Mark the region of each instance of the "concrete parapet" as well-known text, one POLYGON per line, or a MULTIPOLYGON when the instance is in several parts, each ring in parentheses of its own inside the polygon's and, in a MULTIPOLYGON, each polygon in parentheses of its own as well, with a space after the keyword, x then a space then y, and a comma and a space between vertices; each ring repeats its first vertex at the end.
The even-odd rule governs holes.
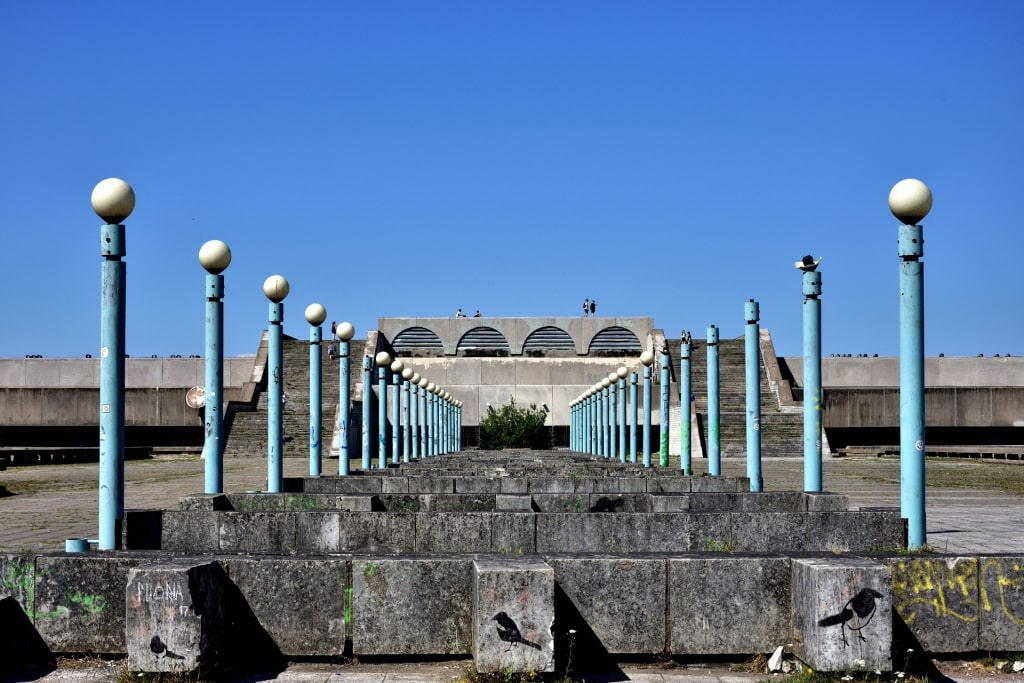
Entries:
POLYGON ((472 614, 473 653, 476 669, 481 672, 507 671, 516 672, 550 672, 554 670, 554 571, 551 566, 536 558, 481 558, 473 561, 472 614))
POLYGON ((992 651, 1005 651, 1020 650, 1024 640, 1024 557, 1019 556, 1000 556, 985 558, 979 562, 980 576, 980 596, 986 608, 981 615, 980 649, 992 651))
POLYGON ((792 621, 794 654, 814 669, 820 671, 875 670, 892 671, 892 589, 889 570, 885 565, 855 557, 793 558, 792 563, 792 621))
POLYGON ((906 547, 906 521, 899 517, 898 511, 841 511, 839 512, 765 513, 743 512, 732 513, 732 540, 738 550, 760 553, 787 552, 880 553, 906 547))
POLYGON ((792 571, 789 558, 781 556, 753 556, 716 554, 668 559, 668 579, 669 609, 671 616, 671 653, 678 655, 724 655, 771 651, 784 643, 782 639, 790 631, 792 571))
POLYGON ((352 651, 355 656, 382 655, 465 655, 471 653, 473 640, 471 615, 473 575, 472 559, 467 557, 396 558, 356 556, 352 561, 352 651))

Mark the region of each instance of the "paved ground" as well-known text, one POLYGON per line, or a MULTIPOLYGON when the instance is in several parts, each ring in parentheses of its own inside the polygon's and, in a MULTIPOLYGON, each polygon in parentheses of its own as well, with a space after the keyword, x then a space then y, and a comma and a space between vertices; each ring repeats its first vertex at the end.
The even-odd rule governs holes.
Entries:
MULTIPOLYGON (((927 543, 937 551, 952 553, 1024 553, 1024 533, 1020 532, 1024 514, 1024 466, 1021 462, 933 459, 927 464, 927 543)), ((0 552, 37 551, 63 551, 65 538, 97 537, 97 467, 95 463, 10 468, 0 473, 0 483, 16 495, 0 498, 0 552)), ((164 456, 149 460, 131 461, 126 464, 126 508, 174 508, 181 495, 203 491, 204 463, 197 456, 164 456)), ((458 678, 468 665, 465 661, 390 666, 297 664, 277 676, 249 677, 244 681, 272 680, 299 683, 434 683, 458 678)), ((828 458, 823 464, 824 489, 849 495, 851 507, 899 506, 899 460, 894 458, 828 458)), ((699 667, 682 669, 628 668, 614 674, 586 679, 592 683, 633 680, 644 683, 736 683, 767 679, 765 675, 699 667)), ((121 662, 109 664, 94 663, 83 668, 72 668, 69 663, 46 675, 13 679, 71 683, 117 681, 121 671, 121 662)), ((231 459, 225 463, 225 490, 241 491, 265 488, 266 458, 231 459)), ((803 490, 803 463, 801 458, 774 458, 763 462, 764 490, 803 490)), ((945 680, 967 681, 1024 680, 1024 675, 950 669, 961 664, 944 666, 945 680)), ((308 473, 308 462, 302 459, 285 459, 285 476, 302 476, 308 473)), ((744 475, 746 465, 743 459, 723 459, 723 475, 744 475)), ((337 460, 325 462, 324 471, 329 475, 337 470, 337 460)), ((695 475, 706 472, 706 462, 695 462, 695 475)))

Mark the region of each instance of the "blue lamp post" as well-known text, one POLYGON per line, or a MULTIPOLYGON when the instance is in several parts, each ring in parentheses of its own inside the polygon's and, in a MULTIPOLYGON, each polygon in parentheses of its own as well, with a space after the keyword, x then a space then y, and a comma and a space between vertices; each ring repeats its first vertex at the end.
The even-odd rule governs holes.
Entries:
POLYGON ((99 435, 100 459, 98 509, 99 525, 98 550, 108 550, 120 547, 121 528, 124 516, 124 426, 126 265, 121 258, 126 255, 126 240, 123 222, 135 208, 135 191, 122 179, 108 178, 95 185, 91 197, 92 208, 105 223, 101 228, 101 248, 102 264, 99 435))
POLYGON ((923 229, 919 223, 932 209, 932 194, 927 184, 915 179, 904 179, 894 185, 888 199, 890 211, 902 224, 899 229, 898 244, 900 263, 900 442, 901 464, 901 515, 908 521, 908 549, 915 550, 926 544, 925 487, 924 331, 924 292, 923 229))
POLYGON ((391 407, 392 439, 392 464, 398 464, 400 460, 401 436, 400 420, 401 402, 401 374, 404 369, 404 361, 396 358, 391 364, 390 368, 391 372, 393 389, 393 402, 391 407))
POLYGON ((407 463, 411 462, 412 414, 411 378, 415 374, 411 367, 406 366, 402 371, 403 407, 403 462, 407 463))
POLYGON ((651 366, 654 361, 654 353, 648 350, 641 354, 640 360, 643 365, 643 377, 644 381, 643 390, 644 417, 643 434, 643 466, 649 468, 651 465, 651 432, 652 410, 652 371, 651 366))
POLYGON ((348 444, 349 440, 348 430, 350 423, 351 400, 350 395, 350 376, 351 372, 350 361, 350 340, 354 337, 355 327, 349 322, 344 322, 335 329, 338 339, 339 375, 338 431, 339 445, 339 476, 347 476, 350 472, 350 468, 348 444))
POLYGON ((361 466, 364 471, 371 469, 372 450, 370 440, 370 413, 372 394, 372 374, 373 358, 367 355, 362 358, 362 392, 363 396, 361 420, 361 451, 362 461, 361 466))
POLYGON ((269 306, 268 351, 268 493, 280 493, 282 489, 283 475, 283 425, 282 421, 283 403, 283 324, 284 310, 283 301, 289 293, 289 284, 283 276, 273 275, 265 280, 263 287, 264 294, 271 302, 269 306))
POLYGON ((617 374, 614 370, 607 377, 608 384, 607 391, 609 399, 609 450, 608 454, 610 458, 615 458, 619 457, 618 448, 619 438, 618 434, 622 426, 618 421, 618 397, 617 393, 618 378, 617 374))
POLYGON ((720 447, 720 407, 719 350, 718 346, 719 336, 719 330, 712 324, 707 330, 707 381, 708 403, 708 447, 709 475, 717 476, 721 474, 720 447))
POLYGON ((688 334, 683 332, 680 350, 680 446, 681 454, 680 465, 684 475, 692 476, 692 456, 690 430, 691 420, 691 401, 692 385, 691 362, 692 345, 688 334))
POLYGON ((419 411, 419 454, 421 459, 426 458, 429 454, 428 441, 429 417, 427 393, 427 388, 430 384, 427 378, 421 376, 418 381, 419 393, 418 407, 419 411))
POLYGON ((639 413, 638 404, 638 374, 635 372, 630 373, 630 425, 629 429, 630 451, 630 462, 635 465, 638 461, 637 452, 637 434, 639 413))
POLYGON ((322 343, 322 324, 327 316, 326 310, 320 303, 313 303, 306 307, 305 317, 310 326, 309 383, 309 405, 310 409, 309 428, 309 476, 320 476, 322 471, 322 343))
POLYGON ((759 309, 757 302, 752 299, 745 304, 745 372, 746 394, 746 418, 747 473, 751 492, 761 492, 763 488, 761 469, 761 425, 760 392, 759 309))
POLYGON ((670 357, 668 353, 668 349, 663 347, 660 356, 660 423, 659 432, 660 436, 659 463, 661 467, 667 467, 669 462, 670 396, 670 357))
POLYGON ((602 408, 603 412, 602 417, 604 427, 603 430, 603 446, 602 455, 607 458, 613 457, 614 453, 613 441, 615 440, 613 422, 614 414, 614 407, 612 403, 614 399, 614 395, 611 391, 612 382, 608 377, 604 377, 600 382, 602 399, 603 403, 602 408))
POLYGON ((816 261, 809 254, 793 265, 802 272, 803 310, 803 355, 804 394, 803 398, 804 488, 805 492, 821 492, 823 487, 822 468, 822 408, 821 351, 821 274, 816 270, 822 259, 816 261))
POLYGON ((387 465, 387 416, 388 372, 392 357, 385 351, 381 351, 376 354, 375 360, 378 370, 378 469, 385 469, 387 465))
POLYGON ((624 366, 620 366, 615 370, 618 399, 618 413, 619 443, 619 454, 620 462, 625 463, 627 460, 627 429, 626 414, 627 416, 626 403, 627 398, 626 389, 626 381, 625 379, 628 375, 628 369, 624 366))
POLYGON ((223 321, 224 271, 231 262, 231 253, 227 244, 219 240, 210 240, 201 246, 198 257, 201 265, 207 271, 205 287, 206 295, 205 360, 204 444, 203 453, 205 464, 205 494, 223 493, 223 419, 221 414, 223 403, 223 321))
POLYGON ((428 424, 429 424, 427 445, 428 449, 428 455, 433 456, 437 456, 438 433, 439 427, 437 419, 436 402, 436 397, 437 385, 433 382, 428 382, 426 388, 428 424))
POLYGON ((413 372, 410 377, 409 381, 410 387, 411 411, 411 433, 410 438, 411 456, 412 460, 419 460, 421 456, 420 445, 420 433, 422 428, 421 411, 421 392, 419 384, 421 377, 418 372, 413 372))

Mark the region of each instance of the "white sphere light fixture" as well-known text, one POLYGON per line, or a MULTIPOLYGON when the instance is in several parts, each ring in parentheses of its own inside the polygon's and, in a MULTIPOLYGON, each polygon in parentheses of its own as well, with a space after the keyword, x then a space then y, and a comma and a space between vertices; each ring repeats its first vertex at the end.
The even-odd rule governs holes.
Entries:
POLYGON ((415 373, 411 367, 407 366, 401 371, 402 379, 406 380, 411 381, 411 380, 415 373))
POLYGON ((395 359, 390 366, 391 372, 399 374, 404 370, 404 362, 400 359, 395 359))
POLYGON ((272 275, 266 279, 263 285, 263 292, 268 299, 275 303, 279 303, 285 299, 290 291, 290 287, 288 281, 282 275, 272 275))
POLYGON ((392 359, 390 355, 385 351, 379 351, 375 357, 375 361, 378 366, 385 367, 390 365, 392 359))
POLYGON ((91 202, 94 212, 109 224, 118 224, 127 218, 133 211, 135 207, 135 194, 133 188, 126 182, 117 178, 108 178, 101 181, 95 186, 91 195, 91 202))
POLYGON ((344 322, 336 327, 336 334, 341 341, 349 341, 354 337, 355 329, 352 323, 348 322, 344 322))
POLYGON ((893 186, 889 194, 888 201, 889 207, 894 216, 904 224, 911 225, 919 223, 930 211, 932 207, 932 195, 928 186, 920 180, 909 178, 900 181, 893 186))
POLYGON ((643 365, 648 366, 652 365, 654 361, 654 353, 648 350, 643 352, 640 357, 640 360, 643 365))
POLYGON ((628 374, 628 369, 624 366, 620 366, 616 371, 617 376, 621 379, 625 379, 628 374))
POLYGON ((230 265, 231 259, 231 253, 230 249, 226 243, 220 240, 210 240, 203 244, 199 251, 198 256, 200 263, 205 270, 212 274, 220 274, 230 265))
POLYGON ((317 326, 321 325, 325 320, 327 316, 327 312, 324 306, 318 303, 312 303, 305 310, 305 318, 310 325, 317 326))

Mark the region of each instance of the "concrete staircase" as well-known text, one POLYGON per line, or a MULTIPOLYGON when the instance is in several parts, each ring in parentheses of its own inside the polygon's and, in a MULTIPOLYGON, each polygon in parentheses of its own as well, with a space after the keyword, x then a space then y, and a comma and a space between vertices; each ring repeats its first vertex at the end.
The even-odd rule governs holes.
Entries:
MULTIPOLYGON (((719 377, 721 457, 744 457, 746 453, 745 343, 743 338, 719 340, 719 377)), ((798 456, 802 453, 803 431, 802 409, 785 409, 770 386, 762 358, 760 377, 761 447, 762 457, 798 456)), ((693 450, 694 457, 706 457, 708 408, 707 383, 707 341, 694 339, 692 343, 691 362, 691 381, 694 398, 692 432, 699 435, 701 450, 693 450)), ((678 401, 678 382, 680 370, 680 340, 666 340, 671 358, 672 388, 673 404, 678 401)), ((670 453, 680 454, 679 437, 680 406, 674 404, 670 419, 670 453)))
MULTIPOLYGON (((286 337, 283 341, 282 355, 285 400, 282 417, 284 439, 283 457, 309 457, 309 341, 286 337)), ((267 453, 268 412, 267 407, 267 380, 265 371, 256 390, 252 410, 231 406, 226 415, 226 434, 225 457, 265 457, 267 453)), ((328 359, 329 338, 321 343, 322 414, 323 456, 328 457, 338 404, 340 368, 338 359, 328 359)), ((350 394, 355 401, 357 384, 362 384, 360 365, 364 345, 364 341, 354 340, 350 342, 350 394)))

